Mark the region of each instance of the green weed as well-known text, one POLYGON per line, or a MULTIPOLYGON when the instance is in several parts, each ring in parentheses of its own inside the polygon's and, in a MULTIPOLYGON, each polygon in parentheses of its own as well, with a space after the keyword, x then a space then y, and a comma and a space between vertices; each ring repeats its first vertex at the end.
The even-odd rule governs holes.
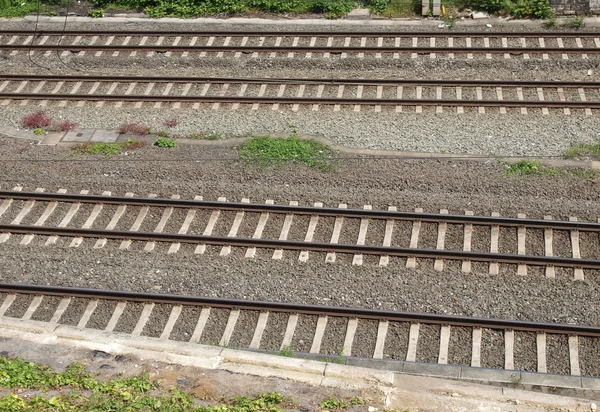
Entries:
POLYGON ((288 346, 286 346, 280 350, 279 355, 285 357, 292 357, 294 353, 292 348, 289 344, 288 346))
POLYGON ((553 14, 550 18, 543 23, 543 26, 548 29, 557 28, 558 26, 558 25, 555 14, 554 16, 553 14))
POLYGON ((578 16, 573 19, 566 22, 565 26, 570 28, 579 29, 584 27, 585 25, 585 21, 583 16, 578 16))
POLYGON ((160 387, 160 383, 151 382, 147 373, 127 378, 118 378, 101 382, 92 374, 86 371, 85 366, 79 363, 70 364, 64 372, 55 372, 49 367, 20 359, 9 359, 0 356, 0 387, 8 388, 13 392, 0 397, 0 411, 81 411, 85 412, 110 411, 205 412, 252 412, 256 411, 279 412, 286 408, 295 408, 293 401, 275 392, 245 396, 237 396, 229 400, 223 399, 221 404, 213 406, 201 406, 193 396, 173 388, 167 391, 160 387), (27 394, 27 390, 43 394, 27 394), (49 390, 54 391, 50 396, 45 393, 49 390))
POLYGON ((331 396, 325 399, 320 403, 320 408, 330 410, 341 409, 345 409, 349 407, 356 406, 364 405, 367 401, 362 398, 358 397, 350 398, 347 402, 340 399, 335 398, 331 396))
POLYGON ((90 10, 89 15, 90 17, 95 18, 100 18, 104 17, 104 13, 105 13, 104 9, 93 9, 95 10, 90 10))
POLYGON ((213 130, 202 137, 206 140, 218 140, 222 138, 223 137, 223 133, 217 130, 213 130))
POLYGON ((36 135, 43 135, 44 133, 44 129, 40 128, 35 128, 37 129, 34 129, 33 133, 36 135))
POLYGON ((176 142, 172 139, 168 138, 160 137, 155 141, 154 145, 161 148, 172 148, 176 146, 176 142))
POLYGON ((598 172, 590 169, 564 168, 552 167, 546 166, 537 161, 529 160, 522 160, 515 163, 507 163, 507 168, 504 175, 511 176, 528 176, 532 175, 543 176, 567 176, 580 178, 593 179, 598 178, 598 172))
POLYGON ((324 171, 330 170, 332 166, 330 159, 333 154, 332 150, 325 146, 313 140, 301 140, 294 136, 287 138, 274 138, 267 136, 253 138, 248 140, 240 146, 240 153, 241 159, 247 163, 254 163, 260 167, 275 166, 283 164, 290 161, 301 164, 324 171))
POLYGON ((591 144, 583 143, 577 143, 572 145, 565 151, 564 156, 567 158, 572 158, 591 157, 596 159, 600 159, 600 143, 591 144))
POLYGON ((144 143, 138 140, 133 139, 129 139, 124 143, 89 143, 75 146, 72 150, 74 154, 100 155, 105 156, 112 156, 120 154, 126 151, 132 151, 143 147, 144 143))

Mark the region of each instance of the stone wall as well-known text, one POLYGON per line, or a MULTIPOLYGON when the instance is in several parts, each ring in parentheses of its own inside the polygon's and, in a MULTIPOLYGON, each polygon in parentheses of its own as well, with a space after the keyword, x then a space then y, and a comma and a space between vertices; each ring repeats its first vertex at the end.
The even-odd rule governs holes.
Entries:
POLYGON ((595 11, 600 12, 600 0, 550 0, 551 6, 555 12, 559 15, 589 14, 595 11))

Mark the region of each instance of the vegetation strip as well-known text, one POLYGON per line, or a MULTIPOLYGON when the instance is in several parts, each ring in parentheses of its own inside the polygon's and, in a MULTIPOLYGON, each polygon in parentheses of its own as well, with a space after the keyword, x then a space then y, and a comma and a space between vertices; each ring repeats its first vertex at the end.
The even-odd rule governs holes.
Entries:
POLYGON ((255 395, 251 397, 237 396, 228 400, 222 399, 220 403, 197 399, 193 396, 173 387, 169 389, 163 387, 160 382, 151 381, 148 374, 144 372, 140 375, 127 378, 118 378, 101 381, 93 374, 87 371, 82 363, 72 363, 62 372, 55 372, 50 367, 18 358, 12 359, 0 355, 0 388, 7 388, 14 392, 0 397, 0 410, 13 412, 26 411, 123 411, 146 410, 162 412, 182 411, 197 412, 249 412, 254 411, 279 412, 295 406, 293 401, 275 392, 255 395), (47 394, 50 389, 53 394, 47 394))

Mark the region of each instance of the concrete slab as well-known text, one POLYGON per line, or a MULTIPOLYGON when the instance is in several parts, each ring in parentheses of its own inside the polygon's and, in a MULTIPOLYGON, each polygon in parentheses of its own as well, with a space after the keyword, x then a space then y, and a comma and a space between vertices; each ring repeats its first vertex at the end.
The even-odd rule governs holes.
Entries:
POLYGON ((55 145, 59 143, 63 138, 66 134, 62 132, 51 132, 46 134, 45 134, 42 139, 38 144, 41 145, 55 145))
POLYGON ((521 373, 517 371, 509 371, 497 369, 472 368, 468 367, 462 367, 460 378, 474 380, 490 382, 502 382, 506 383, 519 382, 521 377, 521 373))
POLYGON ((99 142, 112 143, 116 142, 119 136, 119 132, 112 130, 96 129, 93 133, 89 141, 92 142, 99 142))
POLYGON ((581 385, 583 389, 589 389, 593 390, 600 391, 600 379, 596 378, 593 378, 581 377, 581 381, 582 383, 581 385))
POLYGON ((358 8, 353 10, 347 15, 347 19, 354 20, 366 20, 371 18, 371 14, 370 9, 369 9, 358 8))
POLYGON ((427 364, 423 363, 418 363, 406 362, 403 369, 403 373, 415 374, 419 375, 430 376, 444 377, 457 379, 460 378, 461 372, 461 367, 456 365, 427 364))
POLYGON ((521 372, 522 379, 521 383, 525 385, 531 384, 532 385, 536 385, 553 387, 574 388, 578 389, 582 387, 581 377, 577 376, 573 376, 557 375, 537 373, 521 372))
POLYGON ((96 130, 97 129, 79 129, 79 130, 67 132, 61 141, 66 142, 75 142, 84 143, 89 141, 96 130))
POLYGON ((347 365, 381 370, 385 370, 397 372, 403 372, 404 366, 406 362, 402 361, 382 360, 376 360, 365 358, 358 358, 348 357, 345 362, 347 365))
POLYGON ((393 384, 395 373, 388 371, 380 371, 371 369, 352 366, 330 363, 326 365, 325 372, 325 378, 341 378, 345 379, 349 377, 356 378, 360 378, 360 380, 376 385, 381 385, 388 386, 393 384))

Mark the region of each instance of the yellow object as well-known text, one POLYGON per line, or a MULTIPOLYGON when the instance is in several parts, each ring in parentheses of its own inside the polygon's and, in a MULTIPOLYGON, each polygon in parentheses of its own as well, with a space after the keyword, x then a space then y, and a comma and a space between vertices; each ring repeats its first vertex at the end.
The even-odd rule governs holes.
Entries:
POLYGON ((446 14, 446 10, 444 5, 441 6, 441 10, 442 16, 444 16, 445 18, 446 14))

